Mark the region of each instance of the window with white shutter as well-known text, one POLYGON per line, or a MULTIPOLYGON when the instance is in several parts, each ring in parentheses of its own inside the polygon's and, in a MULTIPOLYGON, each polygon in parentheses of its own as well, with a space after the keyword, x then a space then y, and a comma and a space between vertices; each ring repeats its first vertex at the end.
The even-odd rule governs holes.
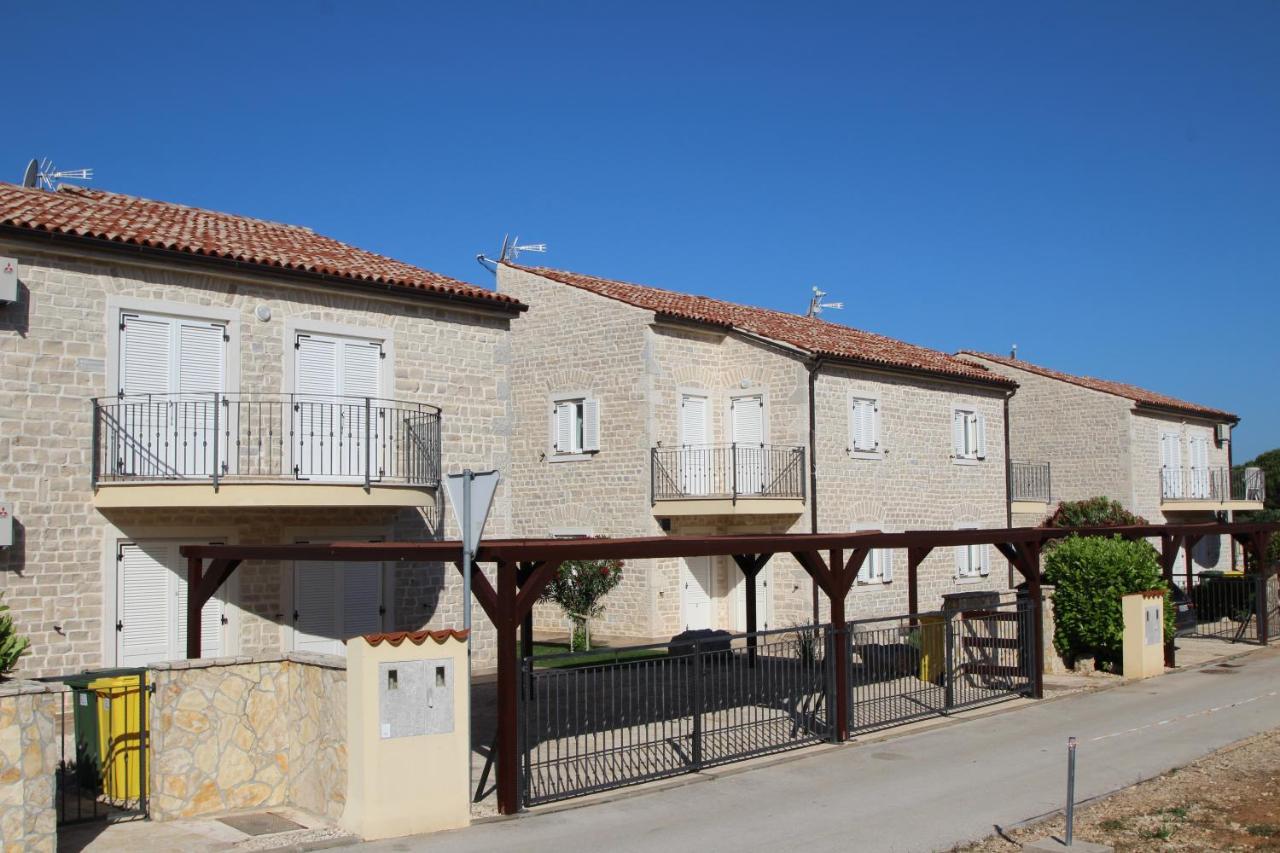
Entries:
POLYGON ((972 408, 954 408, 952 415, 952 456, 958 462, 970 462, 986 458, 986 430, 985 417, 972 408))
MULTIPOLYGON (((860 584, 883 583, 891 583, 893 576, 893 549, 878 548, 871 550, 859 570, 856 580, 860 584)), ((884 524, 867 523, 855 524, 852 528, 853 532, 878 530, 886 533, 884 524)))
POLYGON ((362 480, 368 465, 371 479, 377 479, 386 465, 380 454, 388 452, 379 439, 381 424, 376 407, 383 394, 382 383, 384 343, 379 340, 307 332, 296 334, 294 345, 294 395, 291 451, 293 472, 302 479, 362 480))
POLYGON ((576 457, 600 451, 600 406, 597 399, 588 395, 563 395, 552 398, 551 415, 551 441, 553 457, 576 457))
POLYGON ((881 447, 880 434, 880 405, 876 397, 855 395, 850 397, 849 414, 850 435, 849 440, 849 452, 854 455, 864 457, 879 456, 881 447))
MULTIPOLYGON (((988 575, 990 570, 990 555, 989 546, 985 544, 967 545, 955 546, 955 561, 956 565, 955 574, 958 579, 970 579, 983 577, 988 575)), ((978 525, 974 524, 966 524, 957 527, 957 529, 977 529, 978 525)))
MULTIPOLYGON (((187 563, 180 555, 178 541, 124 541, 118 545, 116 599, 117 665, 123 667, 145 666, 160 661, 186 658, 187 622, 187 563)), ((203 608, 201 622, 201 657, 217 657, 223 653, 226 618, 225 597, 228 590, 224 585, 203 608)))
MULTIPOLYGON (((384 583, 385 568, 382 563, 323 561, 299 561, 294 564, 292 625, 294 650, 345 656, 345 640, 384 630, 386 615, 384 583)), ((368 541, 384 541, 377 538, 368 541)))

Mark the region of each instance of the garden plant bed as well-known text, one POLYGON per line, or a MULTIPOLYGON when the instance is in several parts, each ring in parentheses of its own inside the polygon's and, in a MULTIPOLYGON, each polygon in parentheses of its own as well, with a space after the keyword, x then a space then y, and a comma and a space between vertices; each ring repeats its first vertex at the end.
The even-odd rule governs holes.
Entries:
MULTIPOLYGON (((1076 807, 1075 838, 1113 846, 1116 851, 1233 851, 1280 850, 1280 730, 1273 730, 1227 747, 1192 764, 1138 784, 1096 802, 1076 807)), ((1021 844, 1046 836, 1062 837, 1064 822, 1062 815, 955 849, 964 853, 1003 853, 1018 850, 1021 844)))

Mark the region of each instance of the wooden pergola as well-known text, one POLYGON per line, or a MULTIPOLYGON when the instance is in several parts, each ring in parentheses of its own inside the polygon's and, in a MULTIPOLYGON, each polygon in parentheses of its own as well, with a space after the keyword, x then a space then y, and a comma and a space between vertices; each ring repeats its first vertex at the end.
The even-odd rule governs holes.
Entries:
MULTIPOLYGON (((563 561, 604 559, 628 560, 729 555, 744 573, 747 632, 757 630, 755 583, 759 572, 775 554, 791 554, 829 601, 831 626, 838 632, 847 631, 846 597, 870 551, 881 548, 907 550, 909 612, 918 612, 918 568, 936 548, 987 544, 997 549, 1024 579, 1033 607, 1033 696, 1042 697, 1044 637, 1040 560, 1045 542, 1070 535, 1158 539, 1163 576, 1171 585, 1179 551, 1186 550, 1188 580, 1191 572, 1191 549, 1207 535, 1229 536, 1251 554, 1253 566, 1264 566, 1268 543, 1280 524, 1209 523, 1093 528, 1007 528, 881 533, 673 536, 608 539, 515 539, 482 541, 472 565, 472 595, 497 629, 497 688, 497 791, 499 811, 507 815, 518 810, 518 634, 526 656, 532 653, 532 610, 563 561), (484 563, 496 566, 496 589, 482 570, 484 563)), ((462 544, 457 541, 419 541, 265 545, 184 545, 180 552, 188 561, 187 657, 201 656, 201 613, 205 604, 245 560, 434 563, 454 564, 462 572, 462 544)), ((838 741, 848 739, 848 648, 839 642, 832 645, 835 685, 834 730, 838 741)), ((1173 644, 1165 647, 1166 664, 1174 665, 1173 644)), ((1262 623, 1258 633, 1265 643, 1269 628, 1262 623)))

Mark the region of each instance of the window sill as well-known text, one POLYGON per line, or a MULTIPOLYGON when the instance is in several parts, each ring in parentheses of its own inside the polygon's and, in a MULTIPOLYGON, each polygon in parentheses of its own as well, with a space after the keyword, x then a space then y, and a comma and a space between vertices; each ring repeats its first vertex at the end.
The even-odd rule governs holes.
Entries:
POLYGON ((566 454, 548 454, 545 460, 549 463, 556 463, 586 461, 592 459, 598 451, 585 452, 566 454))
POLYGON ((970 585, 981 584, 989 578, 989 575, 985 576, 961 576, 956 578, 955 581, 957 585, 970 585))
POLYGON ((980 464, 984 459, 977 457, 956 457, 952 457, 953 464, 964 466, 974 466, 980 464))
POLYGON ((874 579, 868 581, 858 580, 855 584, 855 588, 860 589, 873 589, 886 587, 892 585, 892 579, 874 579))
POLYGON ((885 453, 883 450, 868 451, 846 450, 849 458, 857 460, 883 460, 885 453))

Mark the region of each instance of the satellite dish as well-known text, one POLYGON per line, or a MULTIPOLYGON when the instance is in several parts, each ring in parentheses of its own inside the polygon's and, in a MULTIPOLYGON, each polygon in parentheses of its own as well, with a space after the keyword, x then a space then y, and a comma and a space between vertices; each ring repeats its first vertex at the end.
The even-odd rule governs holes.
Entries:
POLYGON ((32 188, 36 187, 39 175, 39 161, 33 158, 29 163, 25 170, 22 182, 22 187, 32 188))

